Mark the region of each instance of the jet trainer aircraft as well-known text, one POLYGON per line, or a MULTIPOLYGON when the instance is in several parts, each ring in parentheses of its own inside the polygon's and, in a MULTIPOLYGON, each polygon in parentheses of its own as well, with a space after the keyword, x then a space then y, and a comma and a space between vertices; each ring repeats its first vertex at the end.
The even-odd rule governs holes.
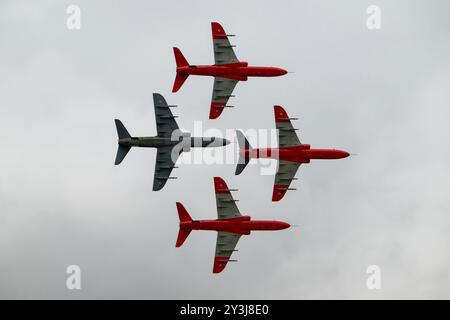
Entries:
POLYGON ((115 165, 120 164, 132 147, 146 147, 157 148, 157 153, 154 177, 153 191, 161 190, 169 179, 174 179, 177 177, 171 177, 170 174, 176 163, 178 156, 184 151, 190 151, 190 147, 220 147, 229 144, 228 140, 216 137, 191 137, 190 133, 181 131, 178 126, 175 120, 176 116, 173 116, 170 109, 176 105, 168 105, 163 96, 154 92, 153 97, 156 118, 157 136, 151 137, 132 137, 120 120, 115 119, 115 123, 118 136, 118 149, 115 161, 115 165))
POLYGON ((296 179, 295 176, 299 166, 303 163, 309 163, 311 159, 341 159, 349 156, 349 152, 333 149, 311 149, 309 144, 302 144, 297 135, 291 123, 291 120, 298 120, 295 118, 289 118, 285 110, 280 106, 275 105, 274 108, 276 128, 278 132, 278 140, 279 148, 253 149, 241 131, 236 131, 240 150, 240 158, 236 168, 235 174, 238 175, 242 172, 250 160, 250 158, 271 158, 279 161, 273 189, 272 201, 278 201, 283 198, 287 190, 296 190, 289 188, 291 181, 296 179))
POLYGON ((219 273, 224 270, 228 262, 232 262, 237 261, 229 259, 234 251, 238 241, 242 235, 250 235, 252 231, 269 231, 285 229, 291 227, 288 223, 277 221, 252 220, 250 216, 242 216, 231 194, 231 191, 237 191, 229 188, 222 178, 215 177, 214 182, 218 215, 218 219, 214 220, 193 220, 181 203, 177 202, 176 204, 180 222, 179 227, 180 227, 176 243, 176 247, 180 247, 189 235, 192 230, 202 230, 217 231, 217 237, 214 262, 213 267, 213 273, 219 273))
POLYGON ((176 77, 174 83, 172 92, 177 92, 190 75, 214 76, 214 83, 211 106, 209 117, 211 119, 215 119, 219 117, 225 107, 232 107, 227 105, 229 98, 233 97, 232 93, 236 84, 240 81, 247 81, 248 77, 274 77, 283 75, 288 72, 284 69, 272 67, 248 66, 248 63, 239 61, 233 50, 234 46, 230 44, 228 37, 233 35, 227 35, 223 27, 217 22, 211 22, 215 64, 213 65, 190 65, 178 48, 173 47, 177 67, 176 70, 176 77))

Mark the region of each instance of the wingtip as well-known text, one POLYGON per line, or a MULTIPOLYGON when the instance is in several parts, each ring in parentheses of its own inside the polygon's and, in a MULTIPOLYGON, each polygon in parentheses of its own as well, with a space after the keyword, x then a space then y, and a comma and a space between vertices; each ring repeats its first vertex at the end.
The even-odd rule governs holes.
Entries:
POLYGON ((216 184, 220 183, 225 184, 225 182, 223 178, 217 176, 213 178, 215 184, 216 184))
POLYGON ((285 120, 289 118, 289 117, 285 109, 280 105, 274 105, 274 111, 275 121, 278 122, 288 121, 290 120, 285 120))
POLYGON ((214 261, 213 270, 213 274, 217 274, 222 272, 225 268, 227 264, 227 262, 225 261, 220 261, 229 257, 223 257, 215 256, 214 261))
POLYGON ((274 105, 274 111, 277 112, 281 112, 286 113, 285 108, 284 110, 283 106, 279 105, 274 105))
POLYGON ((226 33, 222 25, 218 22, 211 22, 211 27, 213 39, 223 39, 227 37, 226 33))
POLYGON ((225 108, 225 103, 221 102, 216 102, 212 101, 210 107, 209 119, 211 119, 211 120, 219 118, 225 108))
POLYGON ((212 23, 211 21, 211 26, 213 29, 214 30, 216 28, 221 28, 223 29, 221 24, 219 23, 221 22, 214 21, 212 23))
POLYGON ((229 189, 227 183, 220 177, 214 177, 214 183, 215 193, 225 193, 229 192, 228 189, 229 189))
POLYGON ((272 202, 277 202, 281 200, 285 195, 287 191, 288 185, 274 185, 272 197, 272 202))

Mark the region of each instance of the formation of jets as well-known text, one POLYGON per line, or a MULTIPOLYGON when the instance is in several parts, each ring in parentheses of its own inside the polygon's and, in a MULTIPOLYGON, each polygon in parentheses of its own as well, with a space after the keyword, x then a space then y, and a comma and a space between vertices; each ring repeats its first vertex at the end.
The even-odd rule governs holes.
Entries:
MULTIPOLYGON (((220 147, 228 145, 230 141, 217 137, 191 137, 190 133, 181 131, 171 111, 177 105, 168 105, 162 94, 154 93, 153 98, 156 121, 157 135, 153 137, 132 137, 120 120, 116 119, 115 123, 118 136, 118 147, 115 164, 120 164, 132 147, 149 147, 157 149, 154 176, 153 191, 160 191, 169 179, 176 179, 170 175, 175 166, 177 159, 182 152, 188 152, 193 147, 220 147)), ((213 269, 213 273, 220 273, 231 260, 232 253, 237 251, 236 245, 242 235, 250 235, 252 231, 271 231, 289 228, 289 223, 270 220, 252 220, 250 216, 241 214, 231 194, 235 190, 229 189, 223 178, 215 177, 214 182, 218 220, 193 220, 182 204, 177 201, 176 205, 179 217, 179 232, 175 247, 181 247, 192 230, 208 230, 217 231, 217 238, 213 269)), ((239 81, 247 81, 248 77, 271 77, 282 76, 288 72, 284 69, 272 67, 249 66, 247 62, 242 62, 238 60, 228 39, 231 35, 226 34, 223 27, 218 22, 211 22, 215 65, 190 65, 177 47, 173 48, 176 64, 176 76, 173 86, 172 92, 177 92, 190 75, 214 76, 214 84, 209 116, 210 119, 217 119, 227 105, 234 88, 239 81)), ((290 118, 282 106, 274 105, 275 124, 278 134, 278 148, 252 148, 242 131, 236 131, 240 158, 237 164, 235 174, 240 175, 252 158, 266 158, 278 160, 278 167, 275 178, 272 196, 272 201, 280 201, 285 195, 295 177, 297 170, 302 163, 310 163, 311 159, 341 159, 349 156, 348 152, 335 149, 314 149, 308 144, 301 143, 291 122, 294 118, 290 118)))

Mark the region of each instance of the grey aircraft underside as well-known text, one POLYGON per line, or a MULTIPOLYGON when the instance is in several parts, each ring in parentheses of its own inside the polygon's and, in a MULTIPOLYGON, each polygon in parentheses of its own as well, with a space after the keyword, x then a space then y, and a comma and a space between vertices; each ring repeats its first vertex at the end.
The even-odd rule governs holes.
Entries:
POLYGON ((180 154, 184 151, 190 151, 190 147, 220 147, 229 144, 228 140, 216 137, 191 137, 190 133, 181 131, 170 109, 177 106, 169 105, 161 94, 154 93, 153 97, 156 121, 157 132, 157 136, 151 137, 132 137, 120 120, 115 119, 115 123, 117 131, 119 144, 115 161, 115 165, 120 164, 132 147, 144 147, 157 148, 157 154, 154 175, 153 191, 161 190, 169 179, 174 179, 170 175, 180 154))

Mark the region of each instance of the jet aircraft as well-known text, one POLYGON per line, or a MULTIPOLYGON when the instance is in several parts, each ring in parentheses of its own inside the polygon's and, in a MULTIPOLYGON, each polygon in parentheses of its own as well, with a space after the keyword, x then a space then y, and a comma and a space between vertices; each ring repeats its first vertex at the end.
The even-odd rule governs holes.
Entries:
POLYGON ((219 273, 223 271, 228 262, 236 262, 230 258, 233 252, 237 251, 235 247, 238 241, 242 235, 250 235, 252 231, 272 231, 285 229, 291 227, 288 223, 270 220, 252 220, 250 216, 242 215, 236 205, 231 192, 237 190, 229 189, 223 178, 215 177, 214 182, 218 219, 214 220, 193 220, 182 204, 177 201, 176 205, 180 221, 179 226, 179 231, 176 243, 176 247, 180 247, 185 241, 192 230, 202 230, 217 231, 217 237, 213 269, 213 273, 219 273))
POLYGON ((115 165, 120 164, 132 147, 146 147, 157 148, 157 152, 154 176, 153 191, 161 190, 169 179, 176 179, 170 176, 172 169, 176 168, 175 164, 180 154, 184 151, 190 151, 190 147, 220 147, 229 144, 228 140, 216 137, 191 137, 190 133, 181 131, 170 109, 177 106, 173 105, 168 105, 162 94, 154 93, 153 97, 156 120, 157 136, 151 137, 132 137, 120 120, 115 119, 115 123, 118 136, 118 148, 115 161, 115 165))
POLYGON ((233 97, 232 93, 236 84, 240 81, 247 81, 248 77, 271 77, 282 76, 288 72, 284 69, 273 67, 249 66, 247 62, 239 61, 234 52, 233 47, 227 38, 234 35, 227 35, 223 27, 217 22, 211 22, 215 64, 213 65, 190 65, 179 49, 175 47, 173 48, 177 67, 176 70, 176 77, 174 83, 172 92, 177 92, 190 75, 214 76, 214 83, 209 119, 215 119, 219 117, 225 107, 232 107, 227 105, 229 98, 233 97))
POLYGON ((256 149, 252 148, 244 135, 241 131, 236 131, 240 152, 239 150, 240 157, 234 174, 239 175, 244 169, 249 162, 251 158, 270 158, 278 160, 278 169, 275 178, 272 201, 278 201, 282 199, 287 191, 296 189, 289 188, 291 181, 296 179, 295 176, 299 166, 303 163, 310 163, 310 159, 341 159, 349 156, 349 152, 333 149, 311 149, 310 144, 302 144, 295 132, 297 129, 293 128, 291 120, 298 120, 295 118, 289 118, 286 111, 281 106, 275 105, 274 110, 276 128, 278 132, 278 148, 272 148, 256 149))

